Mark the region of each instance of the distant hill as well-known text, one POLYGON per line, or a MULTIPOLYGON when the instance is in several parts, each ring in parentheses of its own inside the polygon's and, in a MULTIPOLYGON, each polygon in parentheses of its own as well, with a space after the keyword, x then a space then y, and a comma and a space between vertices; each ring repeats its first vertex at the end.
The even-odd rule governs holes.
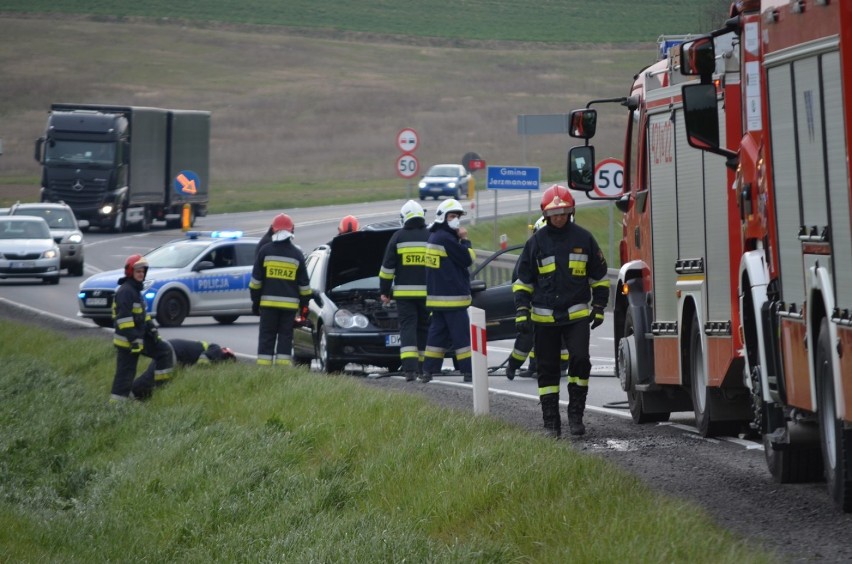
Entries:
POLYGON ((354 1, 348 0, 241 0, 237 2, 226 0, 147 0, 143 2, 106 2, 90 0, 38 0, 16 1, 2 0, 0 11, 13 12, 84 14, 103 17, 127 18, 131 17, 281 26, 456 39, 553 42, 558 43, 624 43, 653 41, 661 34, 694 33, 707 30, 722 23, 725 8, 730 4, 727 0, 538 0, 531 2, 504 0, 420 0, 409 2, 389 0, 354 1))

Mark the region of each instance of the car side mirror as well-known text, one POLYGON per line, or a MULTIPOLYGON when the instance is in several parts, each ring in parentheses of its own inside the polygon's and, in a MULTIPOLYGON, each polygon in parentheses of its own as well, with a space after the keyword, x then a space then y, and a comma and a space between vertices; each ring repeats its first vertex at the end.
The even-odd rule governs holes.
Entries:
POLYGON ((485 280, 475 279, 470 281, 470 286, 471 292, 480 292, 486 289, 486 285, 485 280))
POLYGON ((193 267, 193 271, 198 272, 215 268, 215 264, 211 261, 201 261, 193 267))

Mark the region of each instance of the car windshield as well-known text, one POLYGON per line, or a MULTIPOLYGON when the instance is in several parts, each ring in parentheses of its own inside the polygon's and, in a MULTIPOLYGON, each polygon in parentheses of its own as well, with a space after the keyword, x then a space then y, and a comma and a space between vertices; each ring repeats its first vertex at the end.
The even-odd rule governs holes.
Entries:
POLYGON ((438 165, 434 166, 428 171, 427 176, 439 176, 452 177, 459 176, 459 168, 452 166, 438 165))
POLYGON ((0 222, 0 239, 50 239, 51 237, 46 224, 42 221, 37 221, 6 221, 0 222))
POLYGON ((374 276, 351 281, 340 285, 332 289, 331 293, 351 291, 376 290, 376 291, 380 289, 380 281, 378 276, 374 276))
POLYGON ((145 255, 150 267, 155 268, 182 268, 188 265, 203 252, 208 249, 209 245, 204 242, 190 243, 182 243, 168 244, 158 248, 145 255))
POLYGON ((47 208, 23 208, 14 214, 16 215, 22 215, 35 216, 44 218, 48 225, 52 229, 75 229, 75 226, 73 214, 67 209, 47 208))

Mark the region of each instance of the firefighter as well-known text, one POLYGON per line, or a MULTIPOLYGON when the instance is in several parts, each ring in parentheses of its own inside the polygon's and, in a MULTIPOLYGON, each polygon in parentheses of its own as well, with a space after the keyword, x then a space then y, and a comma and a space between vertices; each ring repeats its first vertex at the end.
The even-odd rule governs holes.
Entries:
MULTIPOLYGON (((514 379, 517 372, 529 356, 530 361, 527 370, 519 373, 520 377, 527 377, 532 378, 537 377, 537 369, 533 345, 534 335, 531 333, 523 333, 519 332, 514 342, 512 351, 508 359, 505 374, 510 381, 514 379)), ((560 354, 560 371, 561 373, 567 370, 569 356, 567 348, 563 345, 560 354)), ((532 228, 533 234, 546 225, 546 219, 542 216, 535 223, 532 228)), ((517 280, 517 271, 518 261, 514 271, 513 280, 517 280)))
POLYGON ((400 359, 406 381, 413 381, 421 373, 429 327, 429 316, 426 306, 427 293, 425 260, 426 246, 430 233, 426 226, 424 209, 417 202, 410 200, 402 206, 400 213, 400 222, 402 226, 391 238, 386 248, 382 265, 379 273, 381 297, 382 302, 386 304, 390 302, 391 296, 396 299, 400 330, 400 359))
POLYGON ((116 292, 112 308, 115 331, 113 341, 116 351, 116 368, 111 393, 111 401, 122 401, 137 396, 135 392, 143 382, 164 382, 169 380, 174 366, 174 359, 171 350, 161 339, 151 317, 146 310, 145 301, 142 295, 143 285, 148 269, 148 262, 142 255, 134 254, 125 259, 124 276, 118 282, 120 286, 116 292), (136 373, 140 353, 153 359, 146 371, 137 380, 136 373))
POLYGON ((432 379, 432 374, 440 372, 445 352, 450 349, 454 355, 457 369, 462 373, 464 382, 472 381, 469 318, 467 308, 472 302, 468 269, 472 264, 474 257, 470 242, 467 238, 467 230, 460 226, 460 218, 466 212, 456 199, 447 199, 438 206, 426 249, 426 271, 427 291, 426 306, 431 314, 423 371, 419 378, 424 384, 432 379))
POLYGON ((257 364, 269 366, 274 365, 289 366, 293 363, 291 358, 294 322, 298 314, 306 318, 311 291, 303 254, 292 242, 294 227, 292 219, 288 215, 281 213, 274 218, 272 224, 272 242, 260 249, 256 258, 249 287, 251 296, 253 314, 260 315, 257 364))
POLYGON ((340 222, 338 226, 338 235, 357 231, 359 228, 359 223, 356 217, 351 215, 346 215, 340 222))
POLYGON ((215 343, 208 343, 204 341, 181 339, 169 339, 165 342, 170 345, 175 355, 177 364, 183 366, 205 365, 228 361, 236 361, 236 355, 227 347, 222 347, 215 343))
POLYGON ((558 438, 562 432, 559 410, 560 351, 564 340, 569 352, 568 388, 569 402, 567 413, 570 433, 582 436, 585 432, 583 418, 591 368, 589 349, 590 331, 604 322, 604 311, 609 299, 609 285, 606 261, 593 235, 571 221, 575 209, 573 197, 565 186, 553 185, 544 192, 540 207, 548 224, 530 238, 525 245, 518 263, 518 276, 513 286, 516 310, 516 323, 519 333, 533 333, 538 366, 538 383, 544 427, 548 434, 558 438))

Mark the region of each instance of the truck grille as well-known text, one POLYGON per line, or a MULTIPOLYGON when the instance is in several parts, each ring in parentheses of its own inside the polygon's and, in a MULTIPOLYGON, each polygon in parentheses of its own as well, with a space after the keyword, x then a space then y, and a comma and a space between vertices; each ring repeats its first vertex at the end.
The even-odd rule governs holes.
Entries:
POLYGON ((61 179, 63 180, 52 180, 48 187, 54 200, 62 200, 73 208, 86 207, 94 208, 101 204, 106 192, 107 182, 102 180, 61 179))

